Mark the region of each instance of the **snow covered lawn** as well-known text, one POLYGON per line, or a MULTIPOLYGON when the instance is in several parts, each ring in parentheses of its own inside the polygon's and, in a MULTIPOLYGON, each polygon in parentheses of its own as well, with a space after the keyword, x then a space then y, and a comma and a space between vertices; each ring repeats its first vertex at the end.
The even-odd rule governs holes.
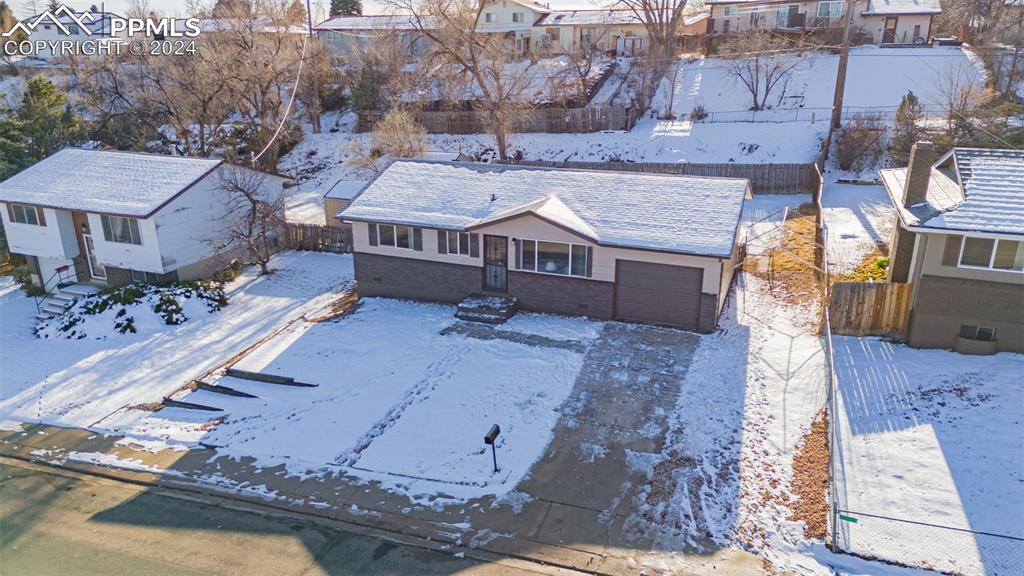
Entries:
MULTIPOLYGON (((550 441, 560 406, 570 393, 584 360, 582 351, 532 346, 500 338, 485 340, 441 331, 457 322, 450 306, 371 298, 362 300, 355 312, 334 321, 295 324, 242 359, 234 368, 285 376, 317 387, 291 387, 224 377, 216 382, 258 397, 234 397, 203 390, 180 394, 176 399, 222 408, 225 412, 195 415, 179 409, 164 409, 124 431, 132 435, 216 446, 220 454, 255 457, 261 468, 284 464, 293 475, 344 471, 414 496, 443 494, 458 499, 507 492, 523 477, 550 441), (502 428, 498 443, 500 473, 493 474, 491 455, 481 439, 493 423, 502 428), (208 423, 220 417, 223 421, 213 426, 208 423)), ((521 314, 500 329, 510 332, 585 343, 598 337, 602 324, 583 319, 521 314)))
POLYGON ((850 272, 859 265, 864 257, 890 242, 896 215, 884 186, 842 184, 826 181, 822 199, 823 209, 823 218, 828 229, 828 256, 833 272, 840 273, 850 272))
POLYGON ((841 523, 841 541, 850 551, 913 565, 931 565, 939 570, 967 574, 1019 574, 1024 572, 1024 543, 858 516, 859 512, 1024 538, 1018 515, 1024 508, 1024 451, 1021 447, 1024 365, 1024 355, 968 356, 941 350, 919 350, 873 338, 836 337, 835 350, 840 397, 840 455, 837 481, 841 505, 858 517, 858 523, 841 523))
MULTIPOLYGON (((908 90, 913 90, 930 113, 941 114, 941 93, 939 77, 951 70, 960 70, 965 78, 974 78, 983 86, 985 77, 984 65, 972 52, 956 47, 936 47, 893 49, 864 46, 851 50, 844 105, 851 110, 893 112, 908 90)), ((752 102, 749 92, 725 67, 719 58, 704 58, 681 64, 676 80, 673 108, 678 118, 685 118, 698 104, 714 115, 709 121, 749 121, 752 102)), ((810 123, 814 111, 817 123, 827 122, 832 103, 839 55, 814 51, 797 67, 785 87, 785 97, 780 86, 767 104, 774 109, 758 113, 759 119, 792 123, 795 110, 800 109, 799 121, 810 123)))
POLYGON ((25 296, 8 276, 0 280, 0 391, 0 421, 39 422, 64 426, 112 430, 144 410, 126 410, 128 406, 160 401, 163 397, 201 375, 289 321, 324 306, 348 285, 352 277, 351 256, 293 252, 279 254, 270 265, 278 271, 269 277, 258 277, 249 269, 225 288, 230 303, 220 312, 195 318, 183 324, 140 334, 111 334, 106 340, 42 340, 33 335, 36 310, 32 299, 25 296))

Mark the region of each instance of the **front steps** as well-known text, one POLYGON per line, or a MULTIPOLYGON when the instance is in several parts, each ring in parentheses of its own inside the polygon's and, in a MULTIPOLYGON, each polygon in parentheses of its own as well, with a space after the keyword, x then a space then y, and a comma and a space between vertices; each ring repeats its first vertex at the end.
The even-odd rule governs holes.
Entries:
POLYGON ((100 290, 95 286, 84 284, 71 284, 66 286, 60 287, 53 293, 48 295, 41 300, 40 311, 35 317, 39 320, 43 320, 52 318, 60 315, 69 308, 79 299, 96 293, 100 290))
POLYGON ((461 320, 485 323, 495 325, 504 323, 517 312, 517 300, 511 297, 493 296, 474 294, 466 298, 458 305, 455 317, 461 320))

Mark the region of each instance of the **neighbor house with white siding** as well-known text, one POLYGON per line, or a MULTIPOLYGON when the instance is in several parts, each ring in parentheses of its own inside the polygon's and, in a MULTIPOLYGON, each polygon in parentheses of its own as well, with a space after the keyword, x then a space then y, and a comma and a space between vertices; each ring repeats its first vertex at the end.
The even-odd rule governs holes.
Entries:
MULTIPOLYGON (((227 213, 227 193, 221 187, 221 177, 226 170, 245 170, 215 159, 178 157, 127 152, 76 149, 70 148, 58 152, 0 183, 0 215, 11 252, 26 257, 34 284, 50 291, 59 285, 73 282, 115 286, 133 281, 157 282, 201 278, 224 266, 232 255, 218 253, 215 246, 223 239, 224 219, 227 213)), ((267 175, 264 184, 268 194, 282 189, 284 178, 267 175)))
POLYGON ((339 216, 352 225, 355 272, 359 294, 457 303, 474 294, 514 298, 521 309, 661 324, 706 332, 715 329, 737 264, 737 232, 744 199, 751 195, 747 179, 697 177, 597 170, 593 171, 468 163, 397 161, 387 168, 339 216))
MULTIPOLYGON (((782 34, 790 32, 798 33, 831 28, 836 29, 844 27, 848 5, 846 0, 706 0, 705 4, 711 11, 710 33, 714 35, 726 35, 746 32, 752 30, 768 30, 782 34)), ((941 13, 940 0, 849 0, 854 2, 852 26, 854 31, 879 44, 923 44, 931 37, 933 18, 941 13)))

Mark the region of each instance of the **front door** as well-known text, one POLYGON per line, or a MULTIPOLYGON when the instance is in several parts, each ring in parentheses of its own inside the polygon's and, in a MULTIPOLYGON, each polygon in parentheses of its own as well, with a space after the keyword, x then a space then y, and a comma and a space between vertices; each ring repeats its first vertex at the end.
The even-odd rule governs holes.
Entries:
POLYGON ((94 243, 91 235, 87 234, 83 234, 82 237, 84 245, 90 274, 93 278, 102 279, 106 280, 105 268, 101 265, 99 263, 94 253, 94 243))
POLYGON ((507 237, 499 236, 484 235, 484 272, 483 289, 489 291, 508 292, 507 278, 508 241, 507 237))
POLYGON ((887 17, 885 21, 882 43, 894 43, 896 39, 896 33, 898 21, 898 17, 887 17))

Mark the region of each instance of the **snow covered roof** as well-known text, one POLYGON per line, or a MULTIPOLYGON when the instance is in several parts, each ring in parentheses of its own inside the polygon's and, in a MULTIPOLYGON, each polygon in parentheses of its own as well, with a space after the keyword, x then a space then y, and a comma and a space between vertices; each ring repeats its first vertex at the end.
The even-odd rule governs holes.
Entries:
POLYGON ((1024 235, 1024 151, 1016 150, 956 148, 933 165, 925 202, 908 208, 903 206, 907 169, 881 170, 881 176, 904 223, 911 226, 968 232, 1002 233, 1024 235))
POLYGON ((595 171, 468 163, 455 164, 420 161, 397 161, 384 171, 340 216, 349 220, 393 223, 444 229, 467 230, 529 212, 590 239, 598 244, 718 257, 731 256, 743 202, 750 188, 746 179, 698 177, 595 170, 595 171))
POLYGON ((637 24, 642 23, 631 10, 615 9, 584 9, 582 10, 559 10, 548 13, 537 21, 536 26, 553 26, 557 25, 572 26, 626 24, 637 24))
MULTIPOLYGON (((411 14, 399 14, 397 15, 375 15, 353 16, 340 16, 329 19, 315 26, 314 29, 320 31, 353 30, 417 30, 416 19, 411 14)), ((424 25, 430 29, 430 19, 423 19, 424 25)))
POLYGON ((148 217, 166 203, 220 166, 223 162, 215 159, 179 157, 138 153, 68 148, 58 152, 0 183, 0 202, 15 202, 54 208, 137 217, 148 217))
POLYGON ((940 0, 870 0, 867 10, 862 14, 869 15, 917 14, 937 14, 941 13, 940 0))
POLYGON ((348 200, 355 198, 366 186, 368 182, 364 180, 340 180, 335 183, 325 195, 325 198, 348 200))

